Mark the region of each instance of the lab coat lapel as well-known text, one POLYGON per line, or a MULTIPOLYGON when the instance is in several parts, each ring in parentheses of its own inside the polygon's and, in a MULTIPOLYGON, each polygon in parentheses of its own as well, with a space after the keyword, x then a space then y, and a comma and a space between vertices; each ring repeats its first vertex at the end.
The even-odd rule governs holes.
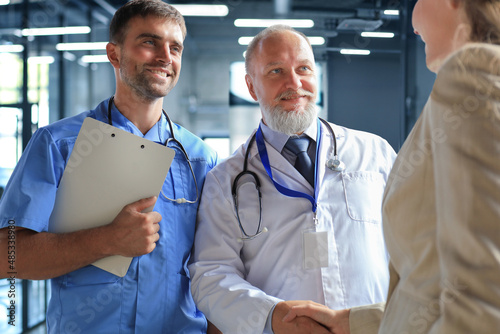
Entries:
POLYGON ((325 166, 326 160, 328 156, 328 149, 330 148, 330 144, 332 140, 331 136, 329 132, 326 128, 324 124, 321 123, 321 136, 320 145, 318 153, 316 157, 316 161, 315 163, 317 172, 316 179, 316 186, 317 188, 321 187, 323 181, 325 176, 326 171, 325 170, 325 166))
MULTIPOLYGON (((326 174, 332 172, 332 171, 326 168, 326 163, 329 158, 333 157, 334 151, 334 141, 332 135, 327 127, 321 122, 321 143, 318 155, 316 159, 316 163, 318 166, 318 187, 321 186, 322 182, 326 178, 326 174)), ((329 123, 336 137, 337 145, 340 147, 341 141, 344 136, 343 130, 339 127, 331 123, 329 123)), ((337 148, 337 153, 340 151, 338 146, 337 148)))
MULTIPOLYGON (((319 152, 316 158, 316 163, 318 167, 317 188, 316 193, 318 193, 323 184, 323 182, 331 177, 326 175, 331 173, 337 176, 339 172, 332 171, 326 167, 326 163, 329 158, 333 156, 334 152, 333 139, 331 134, 324 124, 321 124, 321 140, 319 152)), ((339 158, 342 158, 342 149, 339 147, 344 145, 344 129, 334 124, 330 123, 335 135, 338 147, 337 148, 337 153, 339 154, 339 158)))

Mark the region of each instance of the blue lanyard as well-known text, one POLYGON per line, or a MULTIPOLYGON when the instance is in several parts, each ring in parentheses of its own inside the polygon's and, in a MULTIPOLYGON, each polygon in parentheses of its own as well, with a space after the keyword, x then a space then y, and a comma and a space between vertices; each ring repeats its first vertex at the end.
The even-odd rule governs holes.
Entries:
MULTIPOLYGON (((260 125, 256 133, 256 142, 261 160, 264 167, 266 171, 273 183, 276 189, 282 194, 286 196, 293 197, 298 197, 307 199, 311 202, 312 206, 312 210, 316 215, 317 206, 317 202, 315 198, 305 193, 293 190, 285 187, 278 183, 273 179, 272 172, 267 151, 264 140, 262 132, 260 125)), ((320 145, 321 135, 321 123, 318 117, 317 134, 316 156, 315 171, 315 175, 314 179, 315 181, 314 192, 317 188, 318 160, 318 154, 320 145)))

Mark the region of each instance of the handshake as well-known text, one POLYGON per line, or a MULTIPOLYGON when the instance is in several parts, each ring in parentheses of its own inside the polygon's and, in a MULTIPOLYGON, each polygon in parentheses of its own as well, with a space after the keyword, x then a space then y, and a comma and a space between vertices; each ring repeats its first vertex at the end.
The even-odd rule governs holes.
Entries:
POLYGON ((342 310, 332 310, 325 306, 311 301, 282 301, 276 305, 273 313, 272 322, 272 326, 274 333, 304 333, 325 334, 329 333, 342 334, 350 334, 349 319, 350 309, 342 310))

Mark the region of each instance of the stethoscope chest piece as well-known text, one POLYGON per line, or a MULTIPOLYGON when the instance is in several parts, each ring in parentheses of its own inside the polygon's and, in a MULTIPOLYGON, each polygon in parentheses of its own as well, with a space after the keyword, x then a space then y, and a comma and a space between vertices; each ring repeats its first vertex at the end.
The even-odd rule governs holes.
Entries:
POLYGON ((328 159, 326 163, 326 167, 333 171, 335 171, 340 172, 345 170, 345 164, 336 157, 333 158, 335 159, 328 159))

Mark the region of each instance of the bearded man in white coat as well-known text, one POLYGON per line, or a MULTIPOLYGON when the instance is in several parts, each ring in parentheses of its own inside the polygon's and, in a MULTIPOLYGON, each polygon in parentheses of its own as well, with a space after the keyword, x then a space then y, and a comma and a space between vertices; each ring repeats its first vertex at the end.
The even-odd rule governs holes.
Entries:
POLYGON ((315 105, 317 89, 314 55, 310 44, 304 35, 287 26, 274 26, 261 31, 249 45, 246 56, 246 81, 250 94, 259 103, 263 118, 256 132, 231 157, 214 168, 207 176, 200 205, 192 262, 189 267, 192 278, 192 293, 197 306, 218 329, 225 333, 328 333, 327 329, 310 319, 298 317, 291 322, 281 321, 291 306, 310 300, 341 311, 352 306, 384 302, 389 281, 387 254, 382 233, 381 218, 381 202, 385 184, 396 154, 385 140, 378 136, 319 121, 315 105), (305 157, 287 144, 296 138, 306 138, 305 157), (333 157, 336 150, 339 158, 333 157))

